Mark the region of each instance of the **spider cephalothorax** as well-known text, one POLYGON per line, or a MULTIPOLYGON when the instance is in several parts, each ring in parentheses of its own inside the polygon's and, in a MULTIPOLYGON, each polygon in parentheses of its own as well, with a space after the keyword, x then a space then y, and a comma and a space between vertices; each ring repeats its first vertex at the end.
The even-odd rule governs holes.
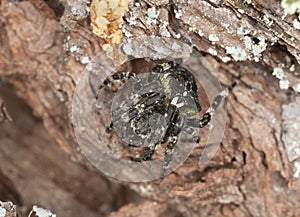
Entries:
MULTIPOLYGON (((202 118, 190 118, 200 112, 201 108, 198 97, 198 88, 193 74, 175 62, 166 62, 155 67, 148 73, 137 75, 122 72, 114 74, 111 80, 119 78, 123 80, 128 75, 128 80, 119 91, 118 96, 114 99, 112 107, 112 123, 109 128, 115 130, 118 134, 128 145, 136 147, 146 146, 138 161, 146 161, 151 159, 157 146, 166 142, 166 147, 164 163, 165 170, 171 161, 173 149, 177 143, 180 132, 187 126, 202 128, 209 122, 214 111, 220 102, 220 99, 224 98, 228 93, 228 88, 220 94, 213 103, 209 110, 204 114, 202 118)), ((195 141, 199 139, 196 134, 195 141)))

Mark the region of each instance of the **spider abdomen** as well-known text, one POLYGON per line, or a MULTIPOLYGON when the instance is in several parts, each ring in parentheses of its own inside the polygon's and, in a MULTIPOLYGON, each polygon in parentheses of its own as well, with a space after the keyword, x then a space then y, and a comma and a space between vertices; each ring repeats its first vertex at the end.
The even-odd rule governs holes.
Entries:
MULTIPOLYGON (((187 116, 193 116, 201 111, 201 107, 198 98, 198 90, 195 79, 192 73, 176 64, 172 64, 173 67, 167 67, 167 70, 159 73, 161 78, 161 83, 164 89, 168 96, 171 100, 177 107, 182 115, 187 116)), ((170 64, 169 62, 164 64, 170 64)))

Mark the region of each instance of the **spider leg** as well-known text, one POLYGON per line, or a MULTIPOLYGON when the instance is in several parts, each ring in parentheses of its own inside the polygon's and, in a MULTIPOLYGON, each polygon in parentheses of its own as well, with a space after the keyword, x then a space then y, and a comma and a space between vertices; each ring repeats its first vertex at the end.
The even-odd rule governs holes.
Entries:
POLYGON ((151 159, 153 154, 154 154, 154 153, 156 146, 160 144, 160 141, 155 143, 150 143, 144 150, 143 158, 142 159, 143 161, 147 161, 151 159))
POLYGON ((204 114, 201 119, 191 118, 187 119, 186 121, 186 125, 193 127, 202 128, 206 126, 210 121, 215 111, 220 104, 229 94, 236 84, 236 82, 234 82, 234 83, 219 93, 214 99, 211 105, 208 109, 204 114))
POLYGON ((187 126, 186 125, 183 129, 183 130, 186 134, 191 135, 191 138, 181 140, 184 142, 192 142, 199 143, 201 139, 200 138, 199 134, 194 128, 187 126))
POLYGON ((235 86, 236 86, 237 82, 233 82, 230 86, 226 88, 217 95, 213 101, 213 102, 210 107, 207 111, 208 114, 209 112, 211 116, 212 116, 217 108, 220 104, 229 94, 235 86))
POLYGON ((179 117, 179 112, 177 112, 175 118, 174 116, 173 122, 169 130, 169 135, 166 147, 166 151, 165 152, 163 169, 162 173, 162 177, 166 174, 169 169, 169 165, 172 159, 175 146, 177 144, 178 140, 178 136, 180 133, 183 127, 184 121, 182 117, 180 115, 179 117))
MULTIPOLYGON (((108 77, 108 78, 103 81, 103 84, 100 85, 98 89, 98 91, 104 88, 104 87, 111 88, 112 86, 113 80, 119 80, 123 82, 123 83, 130 79, 130 78, 135 77, 135 74, 130 72, 116 72, 108 77)), ((110 133, 113 129, 113 124, 112 121, 108 127, 106 127, 106 133, 110 133)), ((97 94, 94 88, 92 88, 95 96, 97 100, 98 98, 97 94)), ((92 84, 91 86, 93 87, 92 84)), ((91 83, 91 80, 90 81, 91 83)))
POLYGON ((162 174, 163 177, 166 174, 169 169, 169 165, 171 160, 172 160, 173 152, 174 148, 177 143, 178 139, 178 135, 170 135, 170 136, 168 140, 165 153, 163 169, 162 174))
MULTIPOLYGON (((163 133, 161 134, 164 135, 160 138, 164 138, 168 131, 173 130, 174 120, 174 119, 178 118, 179 114, 177 107, 171 104, 168 106, 167 113, 165 113, 165 116, 167 120, 167 123, 169 123, 168 127, 164 129, 163 133)), ((150 143, 144 150, 143 160, 145 161, 150 160, 152 156, 154 153, 156 146, 160 144, 163 140, 164 139, 157 141, 150 141, 150 143)))

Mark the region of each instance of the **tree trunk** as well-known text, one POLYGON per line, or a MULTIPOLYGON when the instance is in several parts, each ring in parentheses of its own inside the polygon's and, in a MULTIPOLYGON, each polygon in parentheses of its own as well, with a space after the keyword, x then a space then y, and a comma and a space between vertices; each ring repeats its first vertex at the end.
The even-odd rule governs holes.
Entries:
MULTIPOLYGON (((215 156, 203 167, 198 166, 201 147, 196 147, 184 164, 169 175, 160 180, 144 183, 119 183, 98 173, 85 158, 78 147, 73 128, 71 116, 74 91, 81 74, 92 59, 102 51, 103 40, 93 34, 89 16, 89 2, 74 0, 49 1, 33 0, 26 1, 0 0, 0 7, 0 101, 0 201, 10 201, 19 206, 19 214, 27 216, 32 205, 40 205, 51 210, 59 216, 114 216, 169 216, 207 216, 224 217, 300 216, 300 142, 299 132, 300 126, 300 95, 300 53, 299 14, 284 2, 255 0, 235 1, 169 1, 147 0, 131 2, 124 18, 123 39, 147 35, 167 37, 186 42, 201 53, 201 62, 210 71, 214 72, 223 85, 227 86, 240 76, 240 81, 226 100, 227 108, 227 123, 223 140, 215 156)), ((182 51, 183 47, 171 50, 175 56, 182 51)), ((14 216, 7 212, 5 216, 14 216)))

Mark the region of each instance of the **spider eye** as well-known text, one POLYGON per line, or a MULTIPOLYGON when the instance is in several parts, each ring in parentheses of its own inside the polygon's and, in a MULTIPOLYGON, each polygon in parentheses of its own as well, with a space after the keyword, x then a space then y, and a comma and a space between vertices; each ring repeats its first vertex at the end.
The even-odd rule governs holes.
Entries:
POLYGON ((173 71, 171 70, 178 69, 176 68, 180 65, 179 64, 173 61, 168 61, 170 62, 164 62, 166 63, 159 64, 152 69, 152 72, 157 73, 165 73, 169 71, 169 70, 173 71))

